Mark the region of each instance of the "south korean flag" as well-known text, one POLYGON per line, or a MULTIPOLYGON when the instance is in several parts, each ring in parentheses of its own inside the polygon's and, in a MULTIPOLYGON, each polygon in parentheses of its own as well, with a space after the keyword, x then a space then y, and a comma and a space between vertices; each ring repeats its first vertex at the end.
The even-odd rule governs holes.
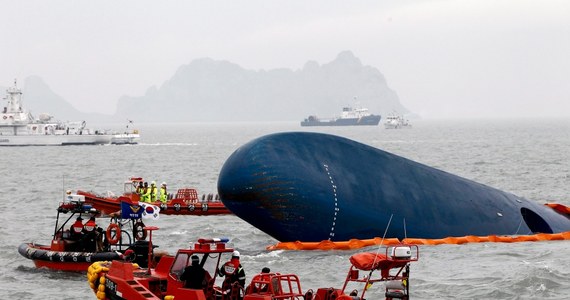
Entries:
POLYGON ((142 214, 142 218, 145 219, 150 219, 157 220, 159 219, 159 215, 160 209, 158 206, 147 203, 141 202, 139 202, 139 204, 143 209, 142 214))

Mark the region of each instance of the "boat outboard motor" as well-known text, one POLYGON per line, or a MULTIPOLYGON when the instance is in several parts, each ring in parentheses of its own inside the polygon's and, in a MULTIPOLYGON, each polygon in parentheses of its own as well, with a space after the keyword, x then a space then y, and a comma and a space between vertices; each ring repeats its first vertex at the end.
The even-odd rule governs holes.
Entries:
MULTIPOLYGON (((147 268, 148 266, 148 246, 149 242, 144 240, 140 240, 142 241, 137 241, 126 249, 128 250, 130 249, 134 251, 135 257, 133 261, 133 263, 137 263, 141 268, 147 268)), ((159 246, 153 245, 153 249, 158 247, 159 246)))

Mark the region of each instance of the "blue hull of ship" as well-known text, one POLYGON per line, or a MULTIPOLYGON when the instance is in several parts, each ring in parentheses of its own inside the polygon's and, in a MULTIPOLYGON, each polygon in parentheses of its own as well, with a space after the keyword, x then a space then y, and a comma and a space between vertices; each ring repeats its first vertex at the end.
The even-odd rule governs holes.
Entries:
POLYGON ((227 160, 221 170, 218 181, 218 191, 224 204, 239 217, 280 241, 319 241, 323 240, 342 241, 354 238, 364 239, 382 236, 391 218, 391 223, 387 230, 387 237, 443 238, 448 236, 529 234, 535 232, 553 233, 570 231, 570 219, 543 205, 514 195, 395 155, 351 140, 328 134, 293 132, 274 134, 258 138, 237 149, 227 160))

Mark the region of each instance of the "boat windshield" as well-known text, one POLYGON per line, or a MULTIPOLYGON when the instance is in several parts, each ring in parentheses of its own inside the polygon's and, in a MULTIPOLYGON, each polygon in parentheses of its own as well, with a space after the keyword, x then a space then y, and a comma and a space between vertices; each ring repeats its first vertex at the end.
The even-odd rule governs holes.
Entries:
POLYGON ((219 264, 221 253, 190 253, 182 252, 177 254, 174 262, 169 273, 174 274, 179 278, 183 271, 185 267, 191 264, 191 256, 195 255, 199 257, 200 263, 207 272, 214 278, 217 274, 217 269, 219 264))
POLYGON ((137 189, 142 182, 143 182, 142 178, 131 178, 130 181, 126 181, 124 184, 124 193, 127 194, 132 194, 136 193, 137 189))

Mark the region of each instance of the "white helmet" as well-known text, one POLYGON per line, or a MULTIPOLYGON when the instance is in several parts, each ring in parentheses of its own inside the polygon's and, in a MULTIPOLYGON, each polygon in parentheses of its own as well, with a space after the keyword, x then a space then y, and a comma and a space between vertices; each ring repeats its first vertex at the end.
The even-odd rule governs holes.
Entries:
POLYGON ((152 180, 151 185, 156 185, 156 183, 157 182, 153 181, 152 180))
POLYGON ((166 186, 166 183, 164 182, 162 182, 161 185, 166 186))
POLYGON ((238 257, 239 259, 240 255, 239 251, 235 250, 232 255, 232 257, 238 257))

